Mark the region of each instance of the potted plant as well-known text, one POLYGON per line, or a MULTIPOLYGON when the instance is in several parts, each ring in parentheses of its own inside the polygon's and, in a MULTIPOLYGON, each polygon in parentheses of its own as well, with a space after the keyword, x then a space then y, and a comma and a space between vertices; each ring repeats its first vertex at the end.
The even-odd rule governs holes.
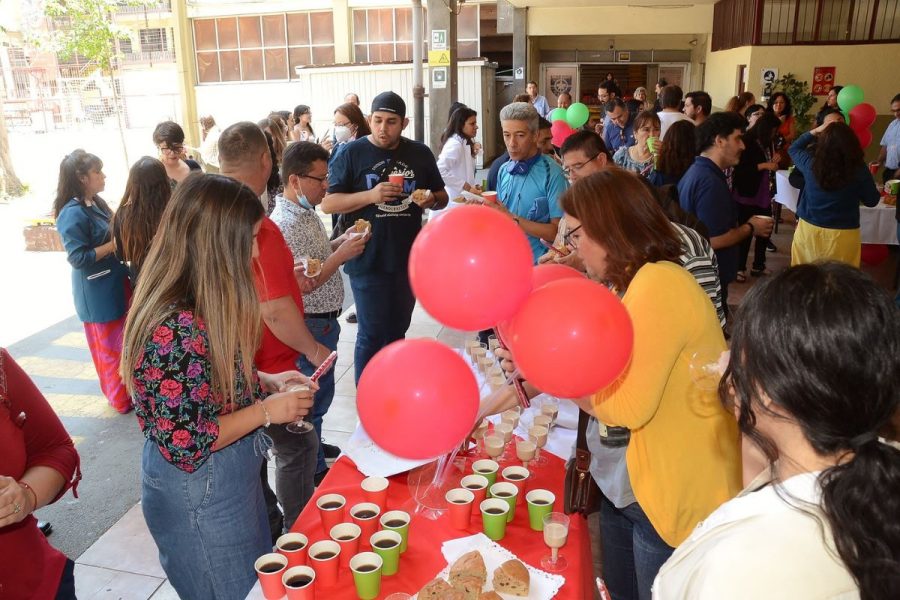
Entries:
POLYGON ((791 73, 787 73, 782 77, 775 81, 775 90, 783 92, 790 100, 793 112, 796 128, 798 135, 803 133, 809 130, 813 122, 813 115, 808 114, 810 110, 816 103, 816 98, 809 91, 809 86, 807 81, 800 81, 791 73))

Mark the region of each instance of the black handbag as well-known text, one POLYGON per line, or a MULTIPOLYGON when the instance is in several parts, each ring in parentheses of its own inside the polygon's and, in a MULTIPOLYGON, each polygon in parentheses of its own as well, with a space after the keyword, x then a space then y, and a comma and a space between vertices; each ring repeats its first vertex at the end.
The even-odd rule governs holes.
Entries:
POLYGON ((585 516, 598 510, 600 491, 590 472, 591 454, 587 447, 586 438, 587 425, 591 417, 585 411, 579 411, 579 415, 575 454, 567 463, 564 484, 564 510, 565 514, 579 513, 585 516))

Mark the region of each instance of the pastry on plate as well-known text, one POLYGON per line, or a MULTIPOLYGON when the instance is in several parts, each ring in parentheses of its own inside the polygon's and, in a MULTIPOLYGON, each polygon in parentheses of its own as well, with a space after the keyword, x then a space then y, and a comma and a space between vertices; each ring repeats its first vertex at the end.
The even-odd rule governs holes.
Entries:
POLYGON ((363 234, 368 233, 371 229, 371 223, 365 219, 360 218, 356 220, 356 221, 352 227, 352 232, 363 234))
POLYGON ((441 578, 436 578, 427 584, 419 592, 417 596, 418 600, 463 600, 462 593, 456 590, 445 580, 441 578))
POLYGON ((527 569, 521 561, 514 559, 504 562, 494 573, 493 582, 493 589, 499 593, 526 598, 529 594, 530 584, 530 576, 527 569))
POLYGON ((322 267, 321 260, 313 258, 308 258, 306 262, 306 275, 309 277, 314 277, 320 274, 322 267))
POLYGON ((482 555, 476 550, 464 554, 455 561, 450 569, 449 578, 451 585, 455 585, 458 579, 473 577, 480 581, 479 592, 481 587, 487 580, 487 573, 485 564, 482 555))

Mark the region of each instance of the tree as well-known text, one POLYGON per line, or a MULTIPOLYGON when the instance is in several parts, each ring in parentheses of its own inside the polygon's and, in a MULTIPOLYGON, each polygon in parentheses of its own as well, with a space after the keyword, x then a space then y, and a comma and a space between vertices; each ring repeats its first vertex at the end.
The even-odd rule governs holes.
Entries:
POLYGON ((113 98, 113 106, 116 116, 119 133, 126 164, 129 164, 124 132, 119 95, 115 80, 115 72, 117 65, 117 40, 128 38, 127 31, 114 23, 113 16, 122 5, 143 5, 149 3, 147 0, 46 0, 44 14, 51 19, 66 20, 69 25, 54 32, 51 41, 57 51, 64 57, 79 55, 96 64, 103 74, 110 78, 113 98))
POLYGON ((11 159, 8 140, 8 132, 6 124, 5 115, 3 111, 3 100, 0 96, 0 198, 7 196, 17 197, 22 195, 25 191, 25 187, 16 174, 11 159))
POLYGON ((775 82, 775 87, 776 91, 782 91, 790 100, 798 134, 809 130, 813 120, 813 116, 808 113, 815 103, 816 99, 809 91, 809 86, 807 81, 801 81, 795 78, 794 74, 788 73, 775 82))

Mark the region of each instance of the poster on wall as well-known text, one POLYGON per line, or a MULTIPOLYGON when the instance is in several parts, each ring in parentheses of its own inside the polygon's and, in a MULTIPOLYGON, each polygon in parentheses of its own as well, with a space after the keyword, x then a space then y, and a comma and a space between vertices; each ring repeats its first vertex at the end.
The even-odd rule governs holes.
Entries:
POLYGON ((544 77, 545 89, 544 94, 551 107, 556 107, 559 95, 566 93, 571 94, 573 101, 578 101, 576 93, 575 84, 578 72, 577 66, 545 66, 544 77))
POLYGON ((828 93, 834 85, 836 73, 836 67, 814 67, 812 90, 812 94, 818 96, 827 95, 828 93))
POLYGON ((775 82, 778 78, 778 69, 773 67, 769 67, 761 69, 761 83, 763 90, 762 97, 768 98, 774 91, 774 86, 775 82))

